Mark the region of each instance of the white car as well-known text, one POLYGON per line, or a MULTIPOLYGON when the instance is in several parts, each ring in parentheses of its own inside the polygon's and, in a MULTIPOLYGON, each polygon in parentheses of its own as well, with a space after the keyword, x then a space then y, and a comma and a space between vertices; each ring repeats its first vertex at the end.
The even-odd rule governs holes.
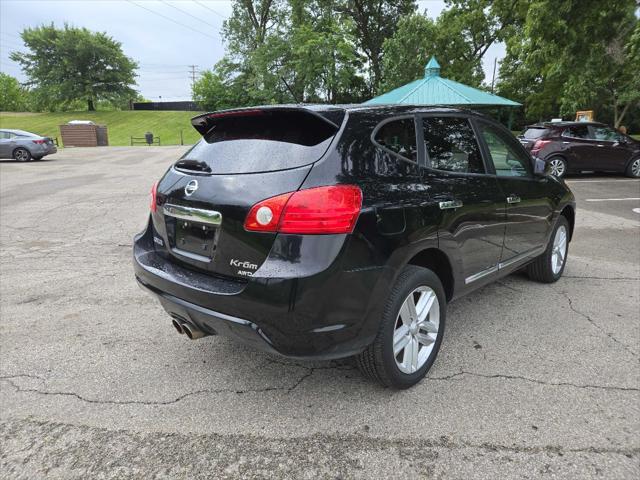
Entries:
POLYGON ((44 156, 58 152, 57 148, 51 138, 42 136, 22 130, 10 129, 0 130, 0 159, 12 158, 18 161, 24 162, 34 160, 41 160, 44 156))

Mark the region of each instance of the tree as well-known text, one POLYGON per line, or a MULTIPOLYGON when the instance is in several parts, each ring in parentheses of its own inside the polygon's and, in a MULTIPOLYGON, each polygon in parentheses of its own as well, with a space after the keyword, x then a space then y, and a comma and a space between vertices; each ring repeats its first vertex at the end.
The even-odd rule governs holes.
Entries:
POLYGON ((479 86, 484 78, 482 59, 491 45, 506 38, 513 33, 513 23, 523 8, 524 0, 447 0, 448 8, 434 21, 425 14, 415 13, 400 20, 392 36, 386 39, 383 46, 383 85, 385 90, 392 89, 422 76, 426 62, 432 55, 436 55, 442 67, 442 76, 473 86, 479 86))
POLYGON ((224 108, 260 104, 302 102, 346 102, 361 101, 366 98, 366 87, 360 72, 364 67, 352 32, 354 28, 351 19, 337 16, 335 0, 290 0, 286 1, 268 0, 242 0, 234 3, 231 17, 224 23, 223 34, 227 44, 227 51, 223 60, 217 63, 212 71, 205 74, 193 87, 194 100, 202 102, 208 108, 224 108))
POLYGON ((28 107, 28 98, 29 92, 21 86, 17 79, 7 74, 0 72, 0 111, 25 111, 28 107))
POLYGON ((83 28, 77 28, 66 25, 61 30, 52 25, 25 29, 21 35, 24 44, 29 49, 29 53, 15 52, 11 53, 11 59, 20 64, 29 79, 27 85, 33 87, 38 97, 45 102, 67 104, 79 99, 86 102, 88 110, 93 111, 98 101, 118 102, 125 98, 135 97, 136 93, 132 88, 135 84, 135 71, 137 64, 130 58, 124 55, 120 44, 105 33, 95 33, 83 28))
POLYGON ((640 40, 635 0, 622 0, 607 3, 595 0, 566 0, 562 2, 551 0, 531 0, 517 28, 518 34, 507 39, 507 55, 500 68, 499 93, 523 102, 526 107, 528 120, 544 119, 559 115, 572 117, 576 110, 594 109, 598 119, 620 125, 631 108, 640 101, 638 44, 640 40))
POLYGON ((414 13, 416 9, 416 0, 342 0, 336 2, 337 11, 345 17, 351 19, 353 23, 352 32, 357 40, 357 46, 365 55, 368 61, 370 94, 374 95, 378 93, 382 78, 382 69, 383 47, 384 41, 394 33, 398 23, 402 17, 414 13))

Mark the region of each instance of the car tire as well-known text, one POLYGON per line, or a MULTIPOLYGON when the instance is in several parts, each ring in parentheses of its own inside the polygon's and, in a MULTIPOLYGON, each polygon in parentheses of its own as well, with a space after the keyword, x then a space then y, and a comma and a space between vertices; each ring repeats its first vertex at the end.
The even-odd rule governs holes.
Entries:
POLYGON ((632 160, 631 161, 627 167, 626 171, 626 175, 633 178, 640 178, 640 157, 637 158, 632 160))
POLYGON ((565 159, 561 157, 557 156, 553 156, 548 160, 549 168, 549 173, 557 178, 561 178, 565 176, 567 171, 567 163, 565 159))
POLYGON ((569 225, 567 220, 562 214, 556 223, 545 252, 541 255, 532 263, 527 266, 527 273, 530 279, 544 283, 551 283, 555 282, 562 276, 566 263, 568 253, 569 239, 569 225))
POLYGON ((31 160, 32 158, 31 154, 28 149, 21 147, 19 147, 14 150, 13 154, 13 158, 17 161, 23 162, 27 162, 31 160))
POLYGON ((435 273, 428 269, 410 265, 404 268, 393 287, 387 299, 377 335, 373 343, 356 357, 356 364, 364 376, 380 383, 385 386, 400 389, 406 389, 421 381, 433 364, 440 347, 444 333, 446 317, 446 299, 441 281, 435 273), (417 307, 411 310, 410 302, 417 307), (405 346, 399 349, 403 342, 405 346))

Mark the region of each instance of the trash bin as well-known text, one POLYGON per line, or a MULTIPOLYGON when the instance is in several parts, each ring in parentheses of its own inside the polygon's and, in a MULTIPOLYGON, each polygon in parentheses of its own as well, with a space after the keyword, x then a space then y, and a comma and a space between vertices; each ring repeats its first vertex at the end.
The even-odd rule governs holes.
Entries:
POLYGON ((146 132, 145 135, 145 139, 146 143, 150 145, 153 144, 154 138, 154 136, 152 132, 146 132))

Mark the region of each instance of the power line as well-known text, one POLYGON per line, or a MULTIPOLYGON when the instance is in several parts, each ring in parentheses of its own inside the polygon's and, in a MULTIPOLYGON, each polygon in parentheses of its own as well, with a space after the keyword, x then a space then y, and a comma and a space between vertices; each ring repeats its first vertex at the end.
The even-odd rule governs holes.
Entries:
POLYGON ((214 13, 224 19, 226 19, 226 17, 218 12, 207 6, 205 4, 198 0, 193 0, 194 2, 195 3, 208 10, 214 13))
POLYGON ((162 3, 178 11, 207 25, 213 28, 217 28, 216 26, 208 22, 177 7, 164 0, 160 0, 161 2, 162 3))
POLYGON ((179 25, 192 31, 196 32, 213 39, 217 41, 217 38, 211 35, 196 29, 185 24, 177 21, 171 18, 153 10, 136 3, 132 0, 126 0, 126 1, 136 6, 156 15, 174 23, 179 25))

